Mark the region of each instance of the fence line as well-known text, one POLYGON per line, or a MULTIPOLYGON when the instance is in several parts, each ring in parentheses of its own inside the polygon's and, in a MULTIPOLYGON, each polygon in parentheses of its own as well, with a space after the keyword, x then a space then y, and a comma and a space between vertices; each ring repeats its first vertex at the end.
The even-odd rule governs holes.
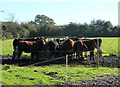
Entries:
POLYGON ((68 81, 68 55, 66 55, 66 85, 68 81))
MULTIPOLYGON (((3 51, 0 53, 0 55, 6 56, 9 55, 12 56, 13 53, 14 51, 3 51), (1 54, 4 53, 5 55, 1 54), (7 53, 7 52, 9 52, 7 53)), ((114 53, 104 52, 102 51, 102 55, 106 55, 109 54, 109 56, 118 56, 118 54, 120 54, 120 52, 115 52, 115 53, 113 52, 114 53)), ((47 54, 51 52, 55 52, 55 51, 33 51, 33 52, 47 53, 47 54)), ((31 52, 29 53, 24 52, 24 53, 26 53, 25 55, 22 54, 21 56, 26 56, 26 55, 29 56, 29 55, 26 54, 31 54, 31 52)), ((63 52, 70 52, 70 51, 56 51, 60 53, 63 53, 63 52)), ((91 51, 86 51, 89 56, 90 54, 89 52, 91 52, 92 50, 91 51)), ((96 52, 94 51, 94 54, 96 56, 97 55, 97 51, 96 52)), ((73 51, 73 54, 75 54, 76 52, 73 51)), ((84 51, 79 51, 79 52, 82 52, 85 53, 84 51)), ((22 51, 23 52, 23 51, 22 51)), ((72 52, 72 51, 71 51, 72 52)))
POLYGON ((53 57, 53 59, 40 62, 34 63, 35 64, 25 65, 28 66, 36 65, 48 62, 55 60, 62 59, 64 58, 64 56, 62 57, 56 58, 54 59, 53 57))
POLYGON ((99 67, 99 40, 97 38, 97 67, 99 67))
MULTIPOLYGON (((77 52, 75 51, 32 51, 28 53, 35 52, 77 52)), ((76 51, 79 52, 92 52, 94 50, 89 50, 91 51, 76 51)), ((15 52, 13 51, 1 51, 4 52, 15 52)), ((18 51, 20 52, 24 52, 25 51, 18 51)), ((107 52, 103 52, 101 53, 105 53, 107 52)), ((25 52, 25 53, 26 53, 27 52, 25 52)), ((94 53, 95 53, 95 52, 94 51, 94 53)), ((96 51, 96 53, 97 53, 97 52, 96 51)), ((119 53, 120 53, 120 52, 119 51, 119 53)))
MULTIPOLYGON (((15 50, 11 50, 9 51, 0 51, 3 52, 13 52, 15 50)), ((47 51, 31 51, 34 52, 49 52, 47 51)), ((103 54, 107 54, 109 52, 104 52, 102 51, 103 54)), ((58 51, 61 52, 70 52, 68 51, 58 51)), ((120 52, 113 51, 113 52, 120 53, 120 52)), ((80 52, 86 52, 84 51, 77 51, 80 52)), ((97 49, 96 47, 95 49, 97 49)), ((90 51, 92 51, 91 49, 90 51)), ((24 52, 23 50, 22 52, 24 52)), ((95 50, 94 49, 94 51, 95 51, 95 50)), ((54 51, 53 50, 53 52, 54 52, 54 51)))

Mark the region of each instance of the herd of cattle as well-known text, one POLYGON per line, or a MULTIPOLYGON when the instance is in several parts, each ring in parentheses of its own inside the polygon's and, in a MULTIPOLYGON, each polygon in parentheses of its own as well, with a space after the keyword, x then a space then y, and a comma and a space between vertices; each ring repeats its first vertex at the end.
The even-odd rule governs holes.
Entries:
POLYGON ((50 58, 63 57, 61 56, 76 54, 76 58, 81 58, 82 60, 84 59, 83 54, 83 52, 87 52, 90 51, 90 59, 94 59, 94 49, 97 48, 97 43, 98 41, 96 40, 99 40, 99 49, 100 47, 99 51, 101 55, 102 52, 101 47, 102 40, 100 39, 87 39, 71 38, 64 39, 62 40, 58 39, 50 40, 46 40, 46 38, 35 38, 31 39, 14 39, 13 44, 13 46, 14 50, 12 59, 20 58, 18 59, 20 59, 22 52, 31 53, 31 58, 41 58, 48 57, 50 58))

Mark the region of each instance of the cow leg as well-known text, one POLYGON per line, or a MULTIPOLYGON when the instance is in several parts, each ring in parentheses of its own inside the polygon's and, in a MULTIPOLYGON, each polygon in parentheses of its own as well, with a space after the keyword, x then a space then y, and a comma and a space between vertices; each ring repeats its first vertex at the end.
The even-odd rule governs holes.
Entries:
POLYGON ((33 52, 31 52, 31 58, 34 58, 35 53, 33 52))
POLYGON ((55 51, 52 51, 51 55, 53 59, 54 57, 55 59, 55 51))
POLYGON ((87 52, 85 52, 84 59, 85 60, 87 60, 87 52))
POLYGON ((63 56, 63 52, 62 51, 58 51, 58 57, 62 57, 63 56))
POLYGON ((85 56, 87 59, 87 52, 85 52, 85 56))
POLYGON ((58 56, 58 51, 56 51, 55 54, 55 58, 59 57, 58 56))
POLYGON ((74 60, 74 54, 72 54, 72 58, 70 59, 74 60))
POLYGON ((20 59, 22 52, 17 52, 17 58, 20 59))
POLYGON ((81 55, 80 60, 83 61, 84 60, 83 53, 84 52, 80 52, 80 57, 81 55))
POLYGON ((49 51, 49 55, 51 59, 52 56, 52 51, 49 51))
POLYGON ((76 59, 79 59, 79 52, 76 52, 76 59))
POLYGON ((13 54, 12 59, 14 60, 16 56, 16 51, 14 51, 13 54))
POLYGON ((76 59, 76 51, 73 55, 73 59, 76 59))
POLYGON ((54 58, 57 58, 57 52, 54 52, 54 58))
POLYGON ((93 50, 91 51, 90 52, 90 60, 94 60, 94 50, 93 50))
POLYGON ((14 45, 13 46, 13 50, 14 48, 13 55, 12 59, 14 60, 16 57, 17 52, 18 48, 17 50, 18 47, 14 45))
POLYGON ((80 57, 83 57, 83 52, 80 52, 80 57))
POLYGON ((102 56, 102 50, 100 46, 99 48, 99 54, 101 58, 102 56))
POLYGON ((42 52, 36 52, 36 58, 39 58, 41 53, 42 52))

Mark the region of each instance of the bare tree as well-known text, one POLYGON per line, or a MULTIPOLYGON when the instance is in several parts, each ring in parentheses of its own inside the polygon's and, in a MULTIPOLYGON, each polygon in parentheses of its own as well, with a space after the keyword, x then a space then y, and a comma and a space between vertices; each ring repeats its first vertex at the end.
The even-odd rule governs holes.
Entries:
POLYGON ((9 21, 13 22, 15 19, 15 14, 11 13, 9 15, 9 21))

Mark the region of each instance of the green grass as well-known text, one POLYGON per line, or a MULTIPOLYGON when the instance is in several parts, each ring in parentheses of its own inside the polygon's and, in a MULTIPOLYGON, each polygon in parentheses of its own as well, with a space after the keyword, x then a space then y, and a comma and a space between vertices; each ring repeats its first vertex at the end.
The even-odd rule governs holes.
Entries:
MULTIPOLYGON (((12 55, 14 50, 13 49, 13 40, 15 39, 9 39, 7 40, 1 41, 2 47, 2 52, 0 52, 0 55, 12 55)), ((23 52, 22 55, 30 55, 30 53, 27 53, 23 52)))
MULTIPOLYGON (((2 80, 0 78, 0 82, 2 81, 6 85, 33 85, 37 84, 42 85, 54 85, 59 82, 65 82, 66 76, 66 67, 64 66, 58 65, 48 66, 40 67, 42 66, 36 67, 33 66, 29 67, 21 67, 10 65, 0 65, 0 68, 3 67, 0 70, 0 72, 2 75, 0 73, 0 77, 2 80), (45 75, 49 73, 50 72, 56 72, 59 74, 55 74, 54 77, 47 75, 45 75), (5 69, 6 66, 10 66, 10 69, 5 69), (39 72, 34 72, 34 70, 36 70, 39 72)), ((70 66, 68 68, 68 81, 77 82, 81 82, 87 80, 91 80, 96 79, 99 77, 97 76, 112 75, 110 74, 118 75, 118 68, 114 68, 102 67, 99 68, 93 67, 92 68, 79 65, 74 66, 76 67, 70 66)), ((102 40, 102 44, 103 56, 113 54, 118 56, 118 38, 101 38, 102 40)), ((0 41, 0 46, 2 41, 2 53, 1 51, 0 55, 12 55, 13 51, 13 42, 12 44, 13 39, 8 40, 0 41)), ((29 55, 31 54, 25 53, 22 54, 25 55, 29 55)))
MULTIPOLYGON (((115 55, 119 56, 120 54, 120 52, 118 55, 118 37, 109 37, 111 38, 107 37, 109 38, 104 37, 100 37, 102 40, 102 46, 103 56, 108 56, 112 54, 115 55)), ((1 43, 2 41, 2 53, 1 51, 0 55, 12 55, 13 53, 13 39, 8 40, 0 41, 1 43)), ((22 55, 30 55, 30 53, 24 53, 24 51, 22 55)), ((97 52, 96 49, 95 52, 97 52)))
MULTIPOLYGON (((9 39, 8 40, 4 40, 2 41, 1 39, 0 43, 0 46, 3 46, 1 47, 2 49, 2 53, 0 50, 0 55, 12 55, 14 50, 13 49, 13 40, 15 39, 9 39)), ((23 52, 22 55, 30 55, 30 53, 27 53, 23 52)), ((46 40, 48 40, 47 38, 46 40)), ((52 39, 53 39, 53 38, 52 37, 52 39)), ((62 41, 62 38, 61 39, 62 41)))
POLYGON ((102 47, 104 55, 111 55, 111 54, 119 56, 120 54, 118 54, 118 39, 120 38, 102 38, 102 43, 103 41, 102 47))
MULTIPOLYGON (((9 65, 0 65, 1 68, 2 66, 2 72, 1 70, 2 76, 2 81, 4 85, 37 85, 35 84, 40 85, 54 85, 58 83, 59 82, 65 82, 66 76, 66 67, 61 65, 43 66, 45 67, 38 66, 40 67, 21 67, 9 65), (49 76, 51 75, 45 75, 48 74, 50 72, 56 72, 59 74, 54 74, 54 77, 49 76), (7 69, 4 67, 9 66, 10 68, 11 69, 7 69), (35 69, 38 72, 34 72, 35 69)), ((98 76, 111 75, 118 75, 118 68, 110 68, 106 67, 94 68, 96 67, 92 68, 91 68, 79 65, 75 65, 77 66, 72 67, 74 66, 68 67, 68 81, 75 82, 81 82, 86 80, 90 80, 90 81, 94 80, 98 78, 98 76)))
POLYGON ((14 39, 9 39, 11 40, 6 40, 2 41, 2 53, 0 54, 5 55, 10 54, 11 55, 13 51, 13 42, 12 44, 13 40, 14 39))

